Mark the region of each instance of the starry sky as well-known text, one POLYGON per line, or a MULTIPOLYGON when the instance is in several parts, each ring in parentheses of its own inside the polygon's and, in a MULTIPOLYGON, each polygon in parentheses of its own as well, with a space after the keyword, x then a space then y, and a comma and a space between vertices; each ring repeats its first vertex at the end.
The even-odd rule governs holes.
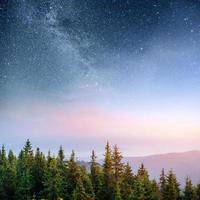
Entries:
POLYGON ((103 148, 107 140, 120 146, 125 155, 145 155, 149 154, 200 149, 200 55, 200 0, 84 0, 0 0, 0 142, 8 147, 18 151, 26 139, 30 138, 34 146, 40 146, 43 151, 56 150, 62 144, 68 153, 72 149, 76 149, 80 157, 87 156, 94 147, 102 155, 103 148))

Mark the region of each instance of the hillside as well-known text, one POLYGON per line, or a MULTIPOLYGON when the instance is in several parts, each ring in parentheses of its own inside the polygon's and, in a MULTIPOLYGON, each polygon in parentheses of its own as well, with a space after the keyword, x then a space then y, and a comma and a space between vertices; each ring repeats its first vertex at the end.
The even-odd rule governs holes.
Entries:
POLYGON ((176 153, 172 153, 156 155, 147 156, 139 157, 128 157, 124 158, 124 162, 129 162, 132 167, 134 172, 137 171, 138 168, 141 163, 144 163, 145 166, 149 172, 151 178, 155 178, 158 179, 159 177, 160 172, 163 167, 166 171, 171 169, 175 172, 180 183, 183 184, 185 180, 186 176, 188 176, 193 180, 194 184, 199 183, 200 181, 200 151, 188 151, 190 152, 176 153))

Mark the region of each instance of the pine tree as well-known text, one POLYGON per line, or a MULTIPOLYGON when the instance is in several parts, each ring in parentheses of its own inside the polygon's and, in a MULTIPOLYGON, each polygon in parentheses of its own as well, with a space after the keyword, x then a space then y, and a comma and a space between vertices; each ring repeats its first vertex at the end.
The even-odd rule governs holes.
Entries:
POLYGON ((91 180, 88 175, 85 167, 83 165, 81 168, 80 166, 81 176, 81 180, 84 186, 84 188, 86 195, 88 199, 93 200, 95 199, 95 195, 92 184, 91 180))
POLYGON ((160 177, 159 185, 160 187, 161 196, 161 200, 165 200, 167 195, 166 192, 166 177, 164 169, 162 169, 160 177))
POLYGON ((136 176, 134 182, 133 188, 133 192, 131 194, 129 198, 129 200, 144 200, 145 198, 145 190, 144 186, 143 181, 140 176, 136 176))
POLYGON ((109 143, 107 142, 105 149, 105 155, 103 167, 103 182, 101 194, 101 199, 104 200, 104 199, 109 200, 113 200, 114 193, 113 182, 113 170, 112 165, 113 167, 112 158, 112 154, 109 143))
POLYGON ((0 152, 0 199, 4 199, 6 195, 5 193, 5 189, 4 188, 6 179, 5 174, 6 169, 8 165, 7 156, 6 158, 6 153, 4 145, 3 145, 0 152))
POLYGON ((31 167, 33 163, 34 158, 33 157, 33 152, 31 143, 29 139, 28 139, 25 144, 24 148, 23 149, 25 160, 24 159, 25 163, 25 164, 27 168, 31 168, 31 167))
POLYGON ((147 170, 145 168, 143 162, 138 170, 138 176, 142 177, 146 177, 145 178, 149 176, 147 170))
POLYGON ((92 185, 95 195, 95 200, 98 200, 99 198, 101 186, 100 170, 100 168, 97 163, 96 160, 97 157, 96 156, 94 150, 92 152, 91 161, 91 165, 90 169, 91 173, 91 179, 92 185))
POLYGON ((42 152, 41 153, 39 148, 37 148, 36 151, 33 163, 32 171, 33 183, 34 198, 37 200, 42 198, 43 196, 42 191, 43 193, 44 187, 44 177, 46 165, 46 162, 45 157, 42 152))
POLYGON ((179 183, 178 183, 175 175, 172 170, 170 170, 167 176, 166 183, 166 200, 176 200, 180 199, 180 192, 179 183))
POLYGON ((76 160, 75 156, 75 152, 73 151, 72 151, 69 161, 67 163, 67 179, 68 183, 67 181, 66 195, 66 199, 71 199, 73 195, 73 193, 76 188, 78 182, 80 181, 81 177, 81 173, 80 168, 77 163, 76 160))
POLYGON ((50 150, 48 151, 47 160, 47 167, 49 167, 51 162, 53 158, 52 158, 50 150))
POLYGON ((15 167, 16 169, 16 165, 17 161, 16 157, 11 149, 8 154, 8 166, 14 168, 16 171, 15 167))
POLYGON ((6 147, 2 146, 0 157, 0 199, 4 199, 7 200, 7 199, 11 200, 15 198, 16 188, 16 159, 12 151, 10 150, 7 157, 5 148, 6 147))
POLYGON ((16 158, 11 150, 10 150, 8 154, 8 163, 7 167, 4 172, 3 184, 4 186, 4 198, 7 199, 11 200, 15 199, 16 189, 16 158))
POLYGON ((27 172, 25 172, 29 178, 28 183, 29 181, 29 187, 30 189, 29 194, 30 192, 30 197, 34 196, 33 195, 33 178, 32 173, 34 158, 34 154, 32 149, 32 145, 29 139, 28 138, 23 149, 24 155, 23 153, 24 157, 24 161, 25 171, 27 172))
POLYGON ((58 152, 57 160, 58 164, 58 168, 60 172, 61 178, 61 189, 60 187, 61 198, 65 200, 66 199, 68 199, 69 195, 67 192, 67 184, 68 186, 67 175, 68 175, 67 172, 67 168, 65 160, 64 150, 63 149, 61 145, 58 152))
MULTIPOLYGON (((82 179, 79 179, 76 184, 76 191, 75 189, 76 195, 76 199, 78 200, 89 200, 89 198, 87 199, 87 195, 83 186, 83 184, 81 180, 82 179)), ((73 198, 74 194, 74 192, 72 195, 73 198)))
POLYGON ((186 182, 186 184, 184 192, 184 200, 196 200, 197 198, 195 188, 193 186, 191 179, 187 177, 186 182))
POLYGON ((113 172, 114 174, 114 184, 116 185, 120 183, 123 170, 123 166, 122 159, 123 158, 120 151, 119 152, 119 147, 118 149, 117 145, 115 145, 114 148, 112 155, 113 172))
POLYGON ((65 156, 64 155, 64 151, 61 145, 58 152, 57 162, 58 160, 58 166, 59 166, 63 167, 64 165, 64 160, 65 156))
POLYGON ((2 166, 6 166, 7 162, 7 159, 6 152, 4 144, 1 149, 0 160, 0 165, 2 166))
POLYGON ((25 153, 21 152, 18 158, 17 163, 17 175, 16 173, 17 179, 17 189, 16 193, 17 199, 27 200, 32 198, 31 193, 32 186, 31 183, 31 176, 30 169, 26 168, 24 158, 24 154, 25 153))
POLYGON ((149 176, 147 170, 145 168, 143 163, 142 163, 138 171, 137 178, 138 176, 138 181, 139 181, 143 188, 144 194, 144 200, 148 200, 151 199, 152 191, 152 187, 150 179, 149 181, 149 176))
POLYGON ((52 158, 46 171, 45 170, 44 181, 44 191, 45 195, 48 199, 49 200, 57 200, 60 196, 61 179, 60 174, 58 168, 57 160, 54 158, 52 158))
POLYGON ((133 194, 132 195, 133 191, 134 178, 133 173, 131 167, 128 162, 124 167, 122 176, 122 180, 120 185, 121 189, 121 195, 122 199, 126 199, 129 200, 133 194))
POLYGON ((33 184, 32 169, 34 157, 33 156, 33 152, 31 144, 29 140, 27 140, 25 145, 23 149, 20 153, 17 162, 17 170, 16 168, 17 174, 17 185, 18 185, 16 193, 17 198, 23 200, 27 200, 32 199, 33 195, 33 184))
POLYGON ((159 185, 157 184, 156 180, 153 180, 151 184, 152 188, 150 199, 151 200, 160 200, 161 198, 161 194, 159 189, 159 185))
POLYGON ((93 195, 87 193, 85 189, 84 184, 81 179, 79 179, 76 185, 76 187, 73 192, 72 194, 72 198, 71 196, 70 200, 94 200, 94 196, 91 196, 93 195))

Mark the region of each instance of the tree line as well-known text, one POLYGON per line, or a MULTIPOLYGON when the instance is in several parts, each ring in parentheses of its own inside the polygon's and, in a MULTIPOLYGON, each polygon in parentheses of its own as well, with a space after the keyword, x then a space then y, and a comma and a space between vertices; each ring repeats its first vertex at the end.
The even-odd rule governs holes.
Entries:
POLYGON ((94 151, 92 151, 90 166, 90 171, 87 170, 77 162, 74 151, 72 151, 70 158, 66 160, 63 149, 61 146, 56 157, 49 152, 47 156, 45 156, 38 147, 34 153, 29 139, 27 141, 17 158, 11 149, 7 154, 4 145, 0 151, 0 200, 43 200, 41 199, 50 200, 200 200, 200 185, 194 186, 189 178, 186 179, 185 187, 182 191, 175 175, 171 169, 166 175, 164 169, 161 172, 160 181, 150 180, 148 172, 142 163, 137 172, 138 173, 133 173, 131 166, 122 162, 122 155, 119 149, 116 145, 111 150, 109 143, 106 144, 103 165, 99 165, 96 160, 97 159, 94 151))

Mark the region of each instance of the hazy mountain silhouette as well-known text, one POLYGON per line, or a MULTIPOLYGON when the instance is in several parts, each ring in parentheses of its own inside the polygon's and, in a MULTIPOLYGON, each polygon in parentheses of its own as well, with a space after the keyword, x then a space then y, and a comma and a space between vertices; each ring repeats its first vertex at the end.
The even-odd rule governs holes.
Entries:
POLYGON ((151 178, 159 179, 159 176, 162 168, 164 168, 166 172, 171 169, 175 172, 180 183, 183 185, 187 176, 189 176, 192 180, 194 184, 200 183, 200 151, 191 151, 187 152, 177 153, 172 153, 155 155, 139 157, 126 157, 124 158, 124 162, 129 162, 132 167, 134 172, 136 172, 141 163, 144 163, 145 166, 148 171, 151 178))

